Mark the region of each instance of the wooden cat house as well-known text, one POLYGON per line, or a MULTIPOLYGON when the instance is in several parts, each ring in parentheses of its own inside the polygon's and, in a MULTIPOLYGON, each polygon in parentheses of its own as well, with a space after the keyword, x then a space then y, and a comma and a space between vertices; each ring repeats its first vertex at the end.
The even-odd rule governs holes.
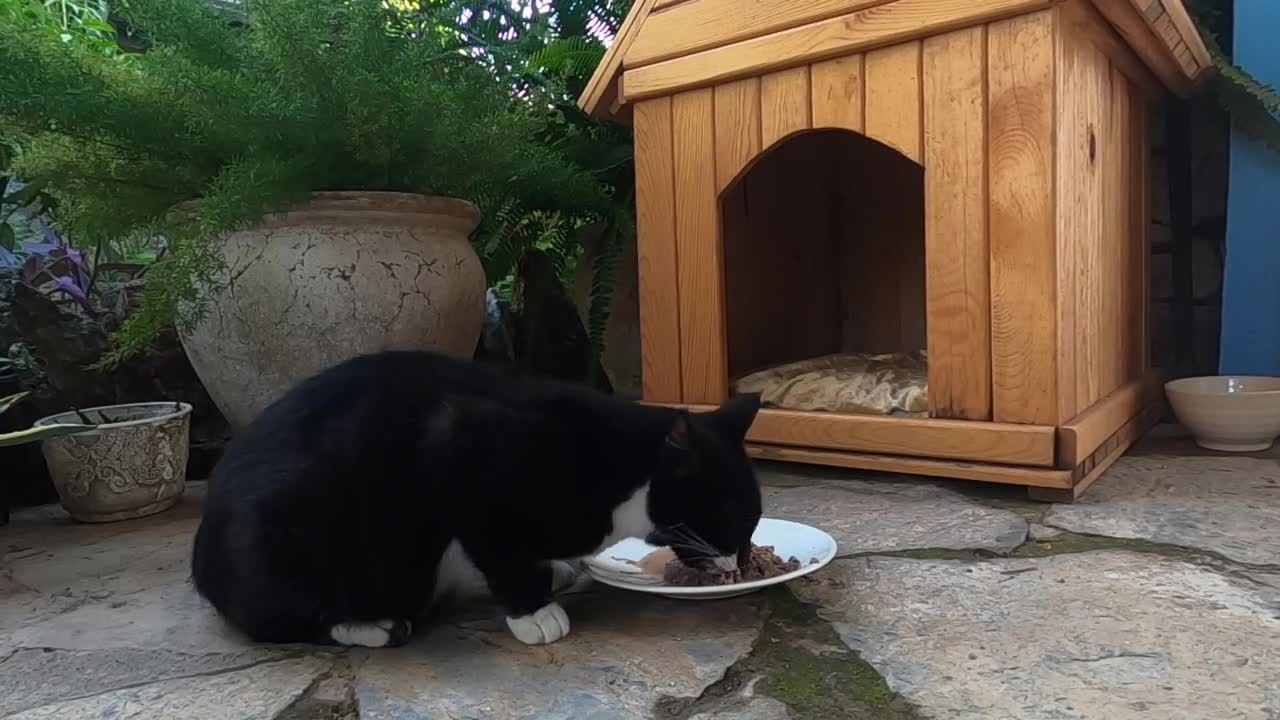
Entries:
POLYGON ((1165 93, 1192 94, 1210 67, 1209 56, 1180 0, 638 0, 579 102, 587 112, 634 125, 644 401, 700 409, 740 391, 761 392, 766 403, 748 437, 750 451, 763 458, 1027 485, 1038 498, 1076 497, 1154 422, 1161 394, 1150 360, 1150 126, 1154 105, 1165 93))

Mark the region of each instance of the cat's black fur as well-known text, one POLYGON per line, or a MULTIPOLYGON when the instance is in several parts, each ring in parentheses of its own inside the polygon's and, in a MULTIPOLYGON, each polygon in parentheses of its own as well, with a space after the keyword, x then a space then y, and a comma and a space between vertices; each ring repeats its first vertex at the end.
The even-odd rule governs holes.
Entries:
MULTIPOLYGON (((237 437, 214 472, 194 547, 193 571, 196 588, 230 622, 260 642, 326 642, 334 625, 355 621, 395 620, 392 643, 404 640, 408 621, 432 603, 437 561, 455 537, 510 617, 527 616, 552 602, 550 560, 578 558, 597 550, 613 531, 611 514, 648 482, 648 512, 655 542, 700 537, 724 556, 745 550, 762 511, 759 487, 742 445, 760 404, 756 396, 737 398, 715 413, 700 415, 632 404, 576 385, 514 379, 488 366, 427 353, 389 352, 352 359, 305 381, 269 407, 237 437)), ((691 562, 701 553, 682 541, 675 550, 691 562)))

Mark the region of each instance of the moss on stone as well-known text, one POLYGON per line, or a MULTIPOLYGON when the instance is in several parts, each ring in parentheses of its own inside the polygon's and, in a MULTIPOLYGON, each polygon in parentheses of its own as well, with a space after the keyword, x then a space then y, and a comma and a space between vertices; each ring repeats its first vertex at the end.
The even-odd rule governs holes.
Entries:
POLYGON ((917 548, 896 551, 873 553, 867 554, 880 557, 893 557, 920 560, 973 560, 990 559, 999 555, 989 551, 973 549, 928 548, 917 548))
POLYGON ((876 670, 843 644, 829 623, 819 616, 815 607, 802 603, 785 588, 768 592, 770 613, 750 654, 731 667, 722 679, 711 686, 699 698, 662 698, 656 709, 659 717, 687 718, 698 713, 730 708, 744 702, 743 691, 750 687, 754 694, 773 698, 786 704, 793 718, 800 720, 914 720, 920 716, 915 709, 894 693, 876 670))
POLYGON ((1186 548, 1139 539, 1131 539, 1080 534, 1062 530, 1058 535, 1046 540, 1030 540, 1014 550, 1010 556, 1020 558, 1039 558, 1104 550, 1136 552, 1195 562, 1210 561, 1211 555, 1186 548))
POLYGON ((800 602, 788 591, 781 590, 773 592, 770 601, 773 612, 761 635, 751 658, 762 678, 757 687, 764 693, 787 704, 797 718, 873 717, 896 718, 909 716, 897 711, 897 696, 873 667, 844 646, 830 624, 818 616, 815 608, 800 602))

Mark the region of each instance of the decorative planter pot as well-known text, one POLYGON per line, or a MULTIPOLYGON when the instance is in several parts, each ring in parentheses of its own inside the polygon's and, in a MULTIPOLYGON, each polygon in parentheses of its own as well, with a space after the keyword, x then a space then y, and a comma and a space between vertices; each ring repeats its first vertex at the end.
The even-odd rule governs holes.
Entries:
MULTIPOLYGON (((86 522, 105 522, 142 517, 163 511, 177 502, 185 487, 185 475, 188 456, 191 406, 184 403, 156 402, 99 407, 80 411, 94 422, 103 421, 94 430, 43 440, 42 447, 51 477, 63 506, 74 519, 86 522)), ((46 417, 37 421, 36 426, 83 422, 75 412, 46 417)))
POLYGON ((192 364, 210 394, 233 427, 242 427, 295 383, 353 356, 385 350, 430 350, 469 358, 475 350, 484 318, 486 281, 484 270, 468 238, 481 219, 477 207, 463 200, 396 193, 325 192, 315 194, 309 203, 227 237, 221 248, 228 273, 222 288, 213 294, 205 317, 183 343, 192 364))

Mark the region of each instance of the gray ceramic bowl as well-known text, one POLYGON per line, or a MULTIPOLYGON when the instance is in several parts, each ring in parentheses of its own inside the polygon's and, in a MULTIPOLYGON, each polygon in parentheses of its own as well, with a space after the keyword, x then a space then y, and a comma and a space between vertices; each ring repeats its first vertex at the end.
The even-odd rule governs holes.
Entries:
POLYGON ((1218 451, 1239 452, 1259 451, 1269 449, 1280 434, 1280 377, 1242 376, 1208 376, 1178 379, 1165 383, 1166 394, 1177 419, 1191 431, 1200 446, 1218 451))

